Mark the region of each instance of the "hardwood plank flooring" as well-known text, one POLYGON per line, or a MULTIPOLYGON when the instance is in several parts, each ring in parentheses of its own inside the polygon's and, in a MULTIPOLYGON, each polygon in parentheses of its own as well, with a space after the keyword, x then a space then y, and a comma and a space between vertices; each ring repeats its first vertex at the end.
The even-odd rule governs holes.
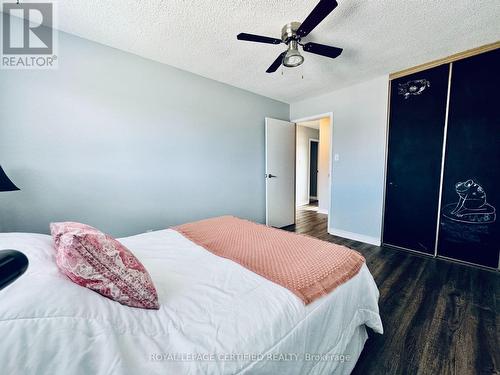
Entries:
POLYGON ((364 255, 380 291, 379 307, 385 331, 383 335, 376 334, 369 330, 369 339, 352 374, 386 375, 395 374, 407 375, 411 374, 428 375, 444 374, 467 375, 500 374, 500 272, 490 271, 398 250, 366 244, 334 236, 327 233, 327 216, 317 213, 314 206, 306 206, 297 210, 297 224, 283 229, 309 235, 355 249, 364 255))

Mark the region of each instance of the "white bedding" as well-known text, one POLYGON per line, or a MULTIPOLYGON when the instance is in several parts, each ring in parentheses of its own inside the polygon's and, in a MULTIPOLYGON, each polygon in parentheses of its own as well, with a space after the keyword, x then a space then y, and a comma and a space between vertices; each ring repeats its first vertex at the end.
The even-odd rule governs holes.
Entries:
POLYGON ((294 294, 229 260, 215 256, 170 229, 119 239, 138 257, 148 270, 157 288, 161 307, 159 311, 137 309, 121 305, 73 283, 59 272, 55 264, 52 238, 46 235, 34 234, 0 234, 0 249, 10 248, 20 250, 28 256, 30 264, 26 274, 0 292, 0 372, 7 374, 287 374, 350 374, 366 340, 365 324, 380 334, 383 330, 378 311, 378 290, 365 264, 355 277, 326 296, 306 306, 294 294), (269 360, 268 354, 275 354, 274 360, 269 360), (326 354, 322 359, 317 354, 326 354))

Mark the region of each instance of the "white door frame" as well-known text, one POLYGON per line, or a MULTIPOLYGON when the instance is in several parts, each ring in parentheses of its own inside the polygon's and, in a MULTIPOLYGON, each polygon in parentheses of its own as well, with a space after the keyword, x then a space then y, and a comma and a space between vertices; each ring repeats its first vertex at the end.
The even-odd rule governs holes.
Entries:
POLYGON ((301 122, 311 121, 315 120, 319 120, 323 118, 330 118, 330 141, 329 164, 328 194, 330 195, 330 206, 328 210, 327 221, 327 231, 329 231, 331 226, 331 209, 333 200, 332 187, 333 166, 332 162, 333 158, 333 152, 334 148, 333 144, 334 128, 333 116, 333 112, 328 112, 326 113, 309 116, 302 118, 290 120, 292 122, 298 125, 301 122))
POLYGON ((308 159, 309 162, 307 166, 308 175, 307 184, 307 194, 309 205, 310 203, 310 186, 311 172, 310 168, 311 162, 311 146, 312 142, 317 142, 318 144, 318 154, 319 152, 319 139, 309 138, 309 142, 308 159))

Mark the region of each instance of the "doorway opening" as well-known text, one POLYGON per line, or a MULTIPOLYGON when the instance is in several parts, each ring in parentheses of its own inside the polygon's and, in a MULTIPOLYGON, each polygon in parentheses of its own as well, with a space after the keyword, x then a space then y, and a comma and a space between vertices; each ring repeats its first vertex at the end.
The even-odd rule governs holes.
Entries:
POLYGON ((320 214, 328 215, 330 208, 331 183, 330 179, 331 159, 330 161, 331 147, 331 115, 318 115, 320 116, 295 121, 296 125, 296 171, 295 202, 297 211, 314 211, 320 214))
POLYGON ((306 210, 312 215, 318 215, 327 221, 328 229, 330 225, 330 207, 331 185, 330 173, 332 166, 331 148, 333 129, 333 113, 329 113, 292 121, 287 121, 270 118, 265 118, 265 161, 266 211, 266 225, 281 228, 296 224, 297 217, 306 217, 300 213, 306 210))

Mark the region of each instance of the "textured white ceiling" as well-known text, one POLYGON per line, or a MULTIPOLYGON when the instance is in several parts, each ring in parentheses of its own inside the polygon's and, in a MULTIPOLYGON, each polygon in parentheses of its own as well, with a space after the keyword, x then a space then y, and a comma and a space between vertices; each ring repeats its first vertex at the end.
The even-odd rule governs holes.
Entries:
POLYGON ((500 0, 339 0, 339 6, 305 40, 328 44, 344 48, 344 53, 334 60, 304 52, 305 62, 300 68, 282 68, 272 75, 264 72, 283 49, 285 45, 271 45, 238 41, 236 35, 243 32, 279 37, 282 25, 290 21, 303 21, 316 4, 315 0, 90 0, 58 0, 58 28, 67 32, 260 94, 286 102, 291 102, 330 91, 383 74, 389 73, 482 45, 500 40, 500 0))

